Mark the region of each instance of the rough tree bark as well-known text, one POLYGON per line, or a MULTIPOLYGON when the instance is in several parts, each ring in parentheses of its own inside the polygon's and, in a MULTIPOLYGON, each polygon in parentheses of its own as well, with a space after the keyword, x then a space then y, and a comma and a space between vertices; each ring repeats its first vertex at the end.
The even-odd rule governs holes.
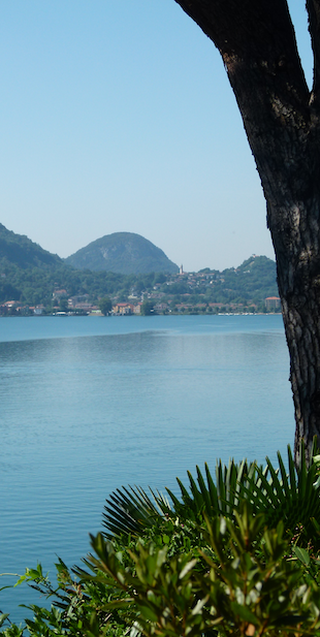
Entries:
POLYGON ((320 89, 320 0, 306 0, 314 59, 314 78, 312 90, 308 88, 298 53, 295 35, 286 0, 175 0, 213 42, 220 52, 241 113, 247 137, 255 159, 267 204, 267 223, 271 233, 276 256, 279 293, 281 298, 286 336, 290 355, 290 374, 296 418, 295 458, 298 465, 300 440, 304 439, 308 461, 314 434, 320 442, 320 111, 319 107, 320 89))

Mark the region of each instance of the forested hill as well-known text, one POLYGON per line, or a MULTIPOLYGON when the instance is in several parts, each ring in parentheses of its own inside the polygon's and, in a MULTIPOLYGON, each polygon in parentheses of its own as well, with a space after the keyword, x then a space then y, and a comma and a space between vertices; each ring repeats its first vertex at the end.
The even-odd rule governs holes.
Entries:
POLYGON ((107 271, 130 275, 131 274, 144 274, 152 272, 178 273, 178 266, 168 259, 164 252, 151 242, 140 235, 134 233, 124 232, 119 232, 104 236, 91 243, 66 259, 66 263, 78 269, 88 269, 94 271, 107 271))
POLYGON ((244 261, 239 267, 224 270, 221 274, 221 285, 225 289, 235 291, 245 291, 245 293, 253 298, 257 297, 278 295, 278 291, 276 281, 276 266, 274 261, 264 256, 254 256, 249 259, 244 261))
POLYGON ((0 223, 0 263, 4 264, 4 260, 21 268, 40 267, 44 266, 51 267, 56 267, 63 264, 63 260, 59 257, 45 250, 24 235, 17 234, 7 229, 4 225, 0 223))

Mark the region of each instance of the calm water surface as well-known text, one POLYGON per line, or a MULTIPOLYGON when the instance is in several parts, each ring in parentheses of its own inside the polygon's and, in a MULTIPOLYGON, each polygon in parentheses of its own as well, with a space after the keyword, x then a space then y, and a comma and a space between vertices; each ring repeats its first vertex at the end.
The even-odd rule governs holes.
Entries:
MULTIPOLYGON (((32 567, 40 560, 45 570, 51 570, 57 554, 69 565, 77 563, 88 550, 88 533, 99 531, 105 497, 120 485, 135 484, 176 490, 175 477, 186 480, 186 471, 208 462, 213 471, 217 457, 227 462, 230 456, 264 462, 266 454, 275 460, 277 448, 284 454, 294 435, 293 411, 289 381, 289 364, 281 316, 104 317, 64 317, 0 318, 0 366, 2 523, 0 553, 0 572, 23 573, 26 566, 32 567)), ((20 620, 27 613, 16 605, 36 600, 28 588, 0 592, 0 609, 12 613, 12 619, 20 620)), ((0 586, 15 578, 1 578, 0 586)))

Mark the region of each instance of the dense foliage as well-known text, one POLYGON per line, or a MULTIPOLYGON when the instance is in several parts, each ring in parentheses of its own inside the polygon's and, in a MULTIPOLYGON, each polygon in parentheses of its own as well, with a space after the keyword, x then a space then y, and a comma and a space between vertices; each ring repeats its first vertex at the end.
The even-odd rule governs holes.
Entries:
POLYGON ((99 301, 99 308, 101 312, 104 316, 106 316, 111 312, 112 308, 112 303, 109 297, 102 297, 99 301))
POLYGON ((0 303, 11 300, 16 300, 23 304, 35 305, 41 303, 49 307, 55 304, 53 296, 54 290, 65 289, 68 296, 88 294, 91 300, 97 301, 99 297, 117 293, 127 295, 130 289, 130 277, 126 277, 112 273, 93 273, 89 271, 79 272, 63 264, 54 269, 42 267, 24 269, 2 260, 0 267, 3 276, 0 283, 0 303))
POLYGON ((53 586, 40 568, 27 570, 20 583, 26 581, 54 602, 49 609, 32 604, 33 620, 26 620, 26 627, 9 626, 7 616, 2 616, 2 633, 6 637, 19 637, 26 628, 33 637, 61 635, 96 637, 144 636, 174 637, 281 636, 320 636, 320 476, 320 456, 314 455, 310 468, 303 462, 297 471, 289 448, 288 455, 288 474, 279 454, 279 469, 275 469, 269 459, 265 468, 244 461, 238 465, 231 461, 227 467, 218 462, 214 481, 207 466, 204 477, 198 467, 196 480, 189 473, 189 489, 179 480, 180 499, 169 492, 166 497, 158 493, 148 493, 137 487, 119 489, 108 498, 104 516, 105 532, 91 538, 92 553, 85 558, 82 566, 71 570, 59 559, 57 566, 57 585, 53 586))

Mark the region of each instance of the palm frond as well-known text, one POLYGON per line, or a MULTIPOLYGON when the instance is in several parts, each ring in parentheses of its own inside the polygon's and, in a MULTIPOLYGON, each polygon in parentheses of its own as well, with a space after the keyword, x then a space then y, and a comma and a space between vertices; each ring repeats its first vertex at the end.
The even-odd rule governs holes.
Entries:
MULTIPOLYGON (((301 464, 297 470, 294 466, 293 456, 289 445, 288 449, 288 461, 289 473, 287 473, 280 452, 278 458, 280 473, 273 466, 269 458, 267 458, 268 473, 264 475, 258 467, 257 472, 259 479, 259 489, 254 489, 256 481, 251 477, 247 479, 251 488, 245 488, 245 494, 252 506, 255 513, 265 513, 269 527, 275 528, 280 520, 284 521, 285 528, 293 535, 298 529, 313 542, 318 544, 320 540, 319 533, 316 532, 316 525, 320 523, 320 486, 317 482, 318 470, 318 465, 315 461, 308 467, 305 461, 303 440, 300 451, 301 464), (312 522, 313 518, 316 524, 312 522)), ((316 449, 314 442, 314 454, 316 449)))
POLYGON ((150 488, 152 499, 149 496, 141 487, 123 487, 112 493, 106 501, 103 514, 103 524, 107 530, 104 534, 106 537, 123 535, 139 535, 147 528, 152 527, 164 514, 170 508, 169 501, 162 495, 158 491, 156 495, 150 488))
POLYGON ((299 527, 315 544, 320 545, 320 456, 316 456, 316 440, 313 447, 314 460, 308 468, 304 458, 304 447, 302 441, 300 451, 301 465, 296 469, 290 447, 288 445, 288 472, 280 453, 278 453, 278 462, 279 468, 275 468, 270 459, 266 458, 265 468, 255 462, 248 463, 246 459, 237 465, 232 458, 227 465, 217 462, 214 480, 206 463, 204 475, 197 465, 196 470, 196 478, 188 471, 189 485, 185 486, 181 480, 177 478, 180 494, 179 498, 168 488, 167 493, 169 498, 151 490, 149 494, 140 487, 122 487, 110 495, 106 502, 103 523, 106 528, 105 536, 140 535, 147 529, 162 522, 165 516, 177 517, 181 520, 199 522, 205 516, 210 519, 218 515, 234 518, 244 501, 249 502, 254 514, 263 513, 270 528, 275 528, 279 522, 283 520, 286 530, 294 534, 299 527))

